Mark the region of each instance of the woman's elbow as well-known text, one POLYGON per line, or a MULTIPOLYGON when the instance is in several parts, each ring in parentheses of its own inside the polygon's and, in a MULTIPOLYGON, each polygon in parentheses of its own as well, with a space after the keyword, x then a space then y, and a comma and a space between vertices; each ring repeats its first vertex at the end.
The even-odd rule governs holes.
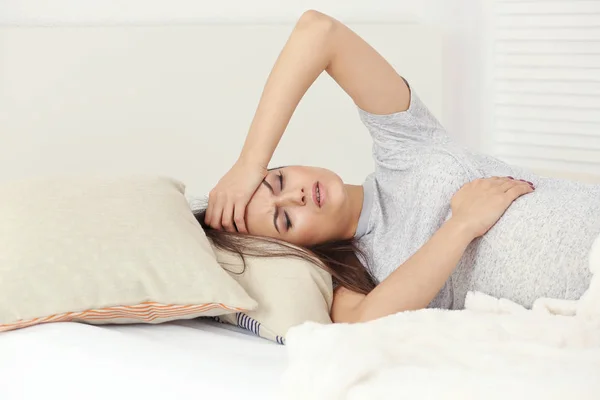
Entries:
POLYGON ((368 322, 378 318, 374 317, 372 313, 360 308, 356 308, 354 309, 348 309, 343 312, 333 313, 331 315, 331 319, 333 323, 346 323, 350 324, 368 322))
POLYGON ((334 292, 334 298, 331 310, 331 318, 334 323, 352 323, 365 322, 369 319, 365 319, 367 316, 365 312, 367 309, 365 302, 366 295, 354 292, 343 287, 339 287, 334 292))
POLYGON ((335 323, 359 323, 368 322, 401 312, 415 310, 412 308, 397 308, 391 309, 388 307, 370 302, 364 298, 359 301, 352 304, 347 302, 344 304, 336 306, 334 300, 334 307, 332 307, 331 319, 335 323))
POLYGON ((317 33, 324 36, 328 36, 334 29, 336 24, 336 20, 329 16, 318 11, 314 10, 308 10, 303 13, 296 24, 296 28, 300 30, 309 30, 317 33))

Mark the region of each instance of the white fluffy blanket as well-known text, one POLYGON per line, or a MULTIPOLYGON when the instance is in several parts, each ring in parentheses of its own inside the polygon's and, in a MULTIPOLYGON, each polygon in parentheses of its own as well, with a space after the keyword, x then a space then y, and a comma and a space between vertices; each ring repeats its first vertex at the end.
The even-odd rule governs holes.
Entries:
POLYGON ((324 325, 308 323, 292 329, 287 336, 289 364, 282 381, 282 399, 336 399, 484 399, 488 400, 503 399, 600 399, 600 238, 597 239, 590 256, 590 267, 595 274, 588 290, 579 301, 539 299, 530 311, 505 299, 497 299, 481 293, 469 293, 464 311, 426 310, 401 313, 368 323, 324 325))

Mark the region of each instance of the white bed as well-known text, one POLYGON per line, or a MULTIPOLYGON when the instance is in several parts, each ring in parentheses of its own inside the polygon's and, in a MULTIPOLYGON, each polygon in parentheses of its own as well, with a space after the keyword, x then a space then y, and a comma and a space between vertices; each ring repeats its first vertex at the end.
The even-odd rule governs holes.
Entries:
MULTIPOLYGON (((267 74, 292 27, 288 25, 225 25, 0 28, 0 182, 24 177, 56 175, 149 173, 174 176, 187 184, 190 196, 205 194, 232 163, 240 149, 267 74)), ((64 323, 33 327, 0 335, 0 399, 5 400, 49 398, 72 399, 100 399, 275 398, 280 377, 287 362, 284 347, 204 321, 190 321, 154 326, 99 327, 64 323)), ((274 159, 272 164, 310 164, 331 168, 350 182, 360 183, 371 170, 370 139, 361 124, 353 103, 326 77, 321 77, 302 102, 274 159)), ((436 31, 415 25, 362 24, 352 25, 397 67, 442 121, 442 39, 436 31)))
POLYGON ((6 400, 47 398, 74 399, 169 399, 200 398, 231 399, 235 398, 256 399, 276 398, 277 384, 286 364, 286 355, 284 347, 215 322, 203 320, 192 320, 157 325, 95 326, 72 323, 47 324, 5 333, 0 338, 0 363, 1 399, 6 400))

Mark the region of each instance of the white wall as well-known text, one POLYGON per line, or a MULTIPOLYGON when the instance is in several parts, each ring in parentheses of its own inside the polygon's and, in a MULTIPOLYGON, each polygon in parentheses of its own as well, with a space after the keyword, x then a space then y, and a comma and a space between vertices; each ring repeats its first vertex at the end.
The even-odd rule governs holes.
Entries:
MULTIPOLYGON (((266 78, 291 29, 289 24, 204 24, 195 25, 66 27, 0 27, 0 142, 0 181, 36 176, 152 174, 172 176, 187 183, 190 194, 206 194, 234 162, 241 148, 266 78)), ((327 76, 319 78, 298 107, 272 160, 272 165, 316 165, 336 171, 347 183, 361 183, 374 168, 369 150, 371 141, 350 98, 327 76)), ((435 115, 442 115, 442 39, 438 32, 415 24, 352 23, 352 27, 376 47, 419 88, 419 94, 435 115)))
POLYGON ((352 19, 386 21, 394 21, 410 19, 417 17, 423 20, 441 21, 449 11, 462 7, 472 7, 478 1, 450 0, 422 0, 418 1, 404 0, 391 1, 387 0, 285 0, 257 0, 253 1, 239 0, 208 1, 204 0, 99 0, 94 1, 70 0, 0 0, 0 23, 17 24, 47 24, 66 23, 87 24, 110 23, 144 23, 218 21, 270 21, 293 20, 303 11, 310 8, 333 14, 342 19, 352 19))
POLYGON ((92 1, 71 0, 0 0, 0 25, 74 25, 151 24, 174 23, 262 21, 266 23, 273 22, 293 22, 305 9, 314 8, 334 16, 345 22, 388 22, 413 21, 438 27, 446 33, 443 62, 445 71, 444 108, 442 119, 449 130, 464 141, 475 147, 481 146, 482 123, 480 116, 481 58, 479 52, 481 48, 481 2, 477 0, 324 0, 317 1, 303 0, 225 0, 221 1, 191 0, 101 0, 92 1))

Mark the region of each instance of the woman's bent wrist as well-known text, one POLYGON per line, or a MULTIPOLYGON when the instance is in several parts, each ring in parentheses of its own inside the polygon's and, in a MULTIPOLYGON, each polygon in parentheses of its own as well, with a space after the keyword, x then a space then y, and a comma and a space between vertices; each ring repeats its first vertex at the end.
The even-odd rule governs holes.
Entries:
POLYGON ((257 155, 247 154, 243 151, 238 158, 236 163, 241 165, 247 168, 256 168, 266 173, 268 166, 270 159, 263 156, 257 155))
POLYGON ((463 239, 469 243, 474 240, 477 236, 472 228, 468 222, 460 218, 455 217, 451 217, 445 224, 453 231, 457 238, 463 239))

